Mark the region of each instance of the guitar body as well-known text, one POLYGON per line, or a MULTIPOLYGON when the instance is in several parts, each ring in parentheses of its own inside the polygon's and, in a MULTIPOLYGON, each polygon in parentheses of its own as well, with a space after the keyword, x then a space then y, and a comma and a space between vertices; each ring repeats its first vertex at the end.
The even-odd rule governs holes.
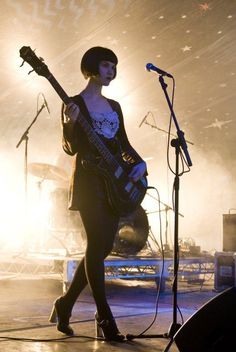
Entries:
MULTIPOLYGON (((147 188, 147 181, 146 177, 142 177, 139 181, 135 182, 131 181, 128 176, 131 170, 132 165, 125 162, 120 154, 116 155, 113 155, 94 130, 85 117, 80 113, 78 117, 78 122, 90 141, 97 151, 100 157, 98 163, 89 163, 91 168, 102 177, 105 181, 108 199, 113 210, 120 215, 125 215, 134 211, 141 203, 145 195, 147 188)), ((20 50, 20 57, 29 64, 37 74, 46 78, 47 78, 64 103, 67 104, 72 101, 55 78, 41 58, 37 57, 33 50, 29 47, 24 46, 20 50)))
POLYGON ((120 155, 115 155, 116 161, 119 161, 119 167, 114 169, 109 166, 102 158, 96 163, 90 162, 86 163, 86 168, 88 168, 100 176, 104 179, 107 193, 108 200, 114 212, 122 216, 132 212, 140 205, 144 198, 146 193, 147 187, 147 181, 146 177, 142 177, 139 181, 135 182, 131 181, 128 175, 132 168, 132 165, 128 164, 124 161, 120 155))

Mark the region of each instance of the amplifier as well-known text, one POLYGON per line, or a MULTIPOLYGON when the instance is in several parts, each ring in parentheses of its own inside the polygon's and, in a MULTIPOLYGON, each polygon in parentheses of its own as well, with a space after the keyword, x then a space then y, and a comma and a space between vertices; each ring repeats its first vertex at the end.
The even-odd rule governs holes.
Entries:
POLYGON ((236 252, 236 214, 223 214, 223 251, 227 252, 228 251, 232 252, 236 252))
POLYGON ((235 262, 236 254, 233 252, 216 252, 215 255, 215 260, 214 281, 214 287, 216 291, 221 291, 227 288, 231 287, 235 285, 235 262))

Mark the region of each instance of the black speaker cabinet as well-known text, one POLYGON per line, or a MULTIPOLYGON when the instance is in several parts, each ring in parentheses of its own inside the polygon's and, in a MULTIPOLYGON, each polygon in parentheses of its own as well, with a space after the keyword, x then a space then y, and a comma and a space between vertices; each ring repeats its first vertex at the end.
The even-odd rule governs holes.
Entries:
POLYGON ((223 251, 225 251, 236 252, 236 214, 223 214, 223 251))
POLYGON ((189 318, 186 322, 177 332, 174 337, 174 340, 180 352, 221 352, 236 351, 236 288, 232 287, 222 292, 202 306, 198 311, 189 318))

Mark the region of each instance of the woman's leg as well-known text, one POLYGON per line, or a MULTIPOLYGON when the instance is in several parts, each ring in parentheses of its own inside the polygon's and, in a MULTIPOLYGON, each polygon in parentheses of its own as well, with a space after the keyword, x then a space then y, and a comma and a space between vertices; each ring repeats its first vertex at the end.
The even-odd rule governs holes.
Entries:
POLYGON ((111 314, 109 306, 106 299, 105 288, 104 261, 107 255, 111 252, 119 221, 119 217, 115 216, 105 201, 100 202, 94 202, 90 204, 90 206, 85 209, 81 209, 81 216, 85 229, 87 237, 87 247, 85 257, 80 262, 77 268, 72 281, 66 293, 63 297, 63 301, 68 310, 71 311, 79 295, 88 283, 96 303, 99 316, 110 316, 111 314))
POLYGON ((94 298, 97 308, 98 315, 103 318, 111 316, 111 312, 106 298, 105 287, 104 258, 111 252, 119 221, 119 217, 114 215, 106 203, 99 203, 98 207, 94 206, 87 211, 81 211, 81 217, 83 221, 87 235, 87 247, 85 257, 85 270, 89 286, 94 298))
POLYGON ((83 257, 78 266, 76 270, 71 283, 67 291, 63 296, 63 303, 65 307, 68 312, 71 312, 76 301, 79 295, 86 286, 87 284, 87 278, 85 272, 85 265, 84 267, 85 258, 83 257))

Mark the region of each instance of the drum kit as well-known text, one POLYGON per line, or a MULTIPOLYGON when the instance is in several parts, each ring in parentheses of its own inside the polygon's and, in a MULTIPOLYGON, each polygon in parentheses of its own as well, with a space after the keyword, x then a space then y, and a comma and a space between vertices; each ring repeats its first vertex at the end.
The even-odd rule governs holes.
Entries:
MULTIPOLYGON (((74 233, 75 237, 78 232, 82 233, 82 239, 85 240, 85 232, 78 212, 68 210, 68 176, 66 172, 58 166, 42 163, 30 163, 28 166, 28 171, 39 179, 40 184, 45 180, 52 180, 57 186, 49 193, 49 198, 51 202, 51 208, 49 216, 49 230, 53 232, 62 233, 74 233)), ((149 225, 146 211, 140 205, 134 212, 124 217, 121 217, 114 243, 112 254, 124 256, 131 255, 135 255, 141 251, 147 243, 149 232, 149 225)), ((59 239, 60 243, 63 240, 59 239)))
POLYGON ((28 171, 33 175, 39 177, 42 181, 46 179, 61 182, 67 182, 68 180, 68 176, 66 172, 62 169, 57 166, 43 163, 30 163, 28 166, 28 171))
POLYGON ((39 191, 41 192, 41 185, 43 181, 48 180, 53 181, 56 186, 50 193, 49 199, 52 204, 52 208, 50 216, 49 226, 52 228, 55 227, 62 228, 65 221, 65 226, 63 227, 68 227, 67 221, 68 223, 67 215, 66 208, 67 194, 68 176, 66 172, 58 166, 42 163, 30 163, 28 166, 28 171, 39 179, 38 184, 40 187, 39 191))

